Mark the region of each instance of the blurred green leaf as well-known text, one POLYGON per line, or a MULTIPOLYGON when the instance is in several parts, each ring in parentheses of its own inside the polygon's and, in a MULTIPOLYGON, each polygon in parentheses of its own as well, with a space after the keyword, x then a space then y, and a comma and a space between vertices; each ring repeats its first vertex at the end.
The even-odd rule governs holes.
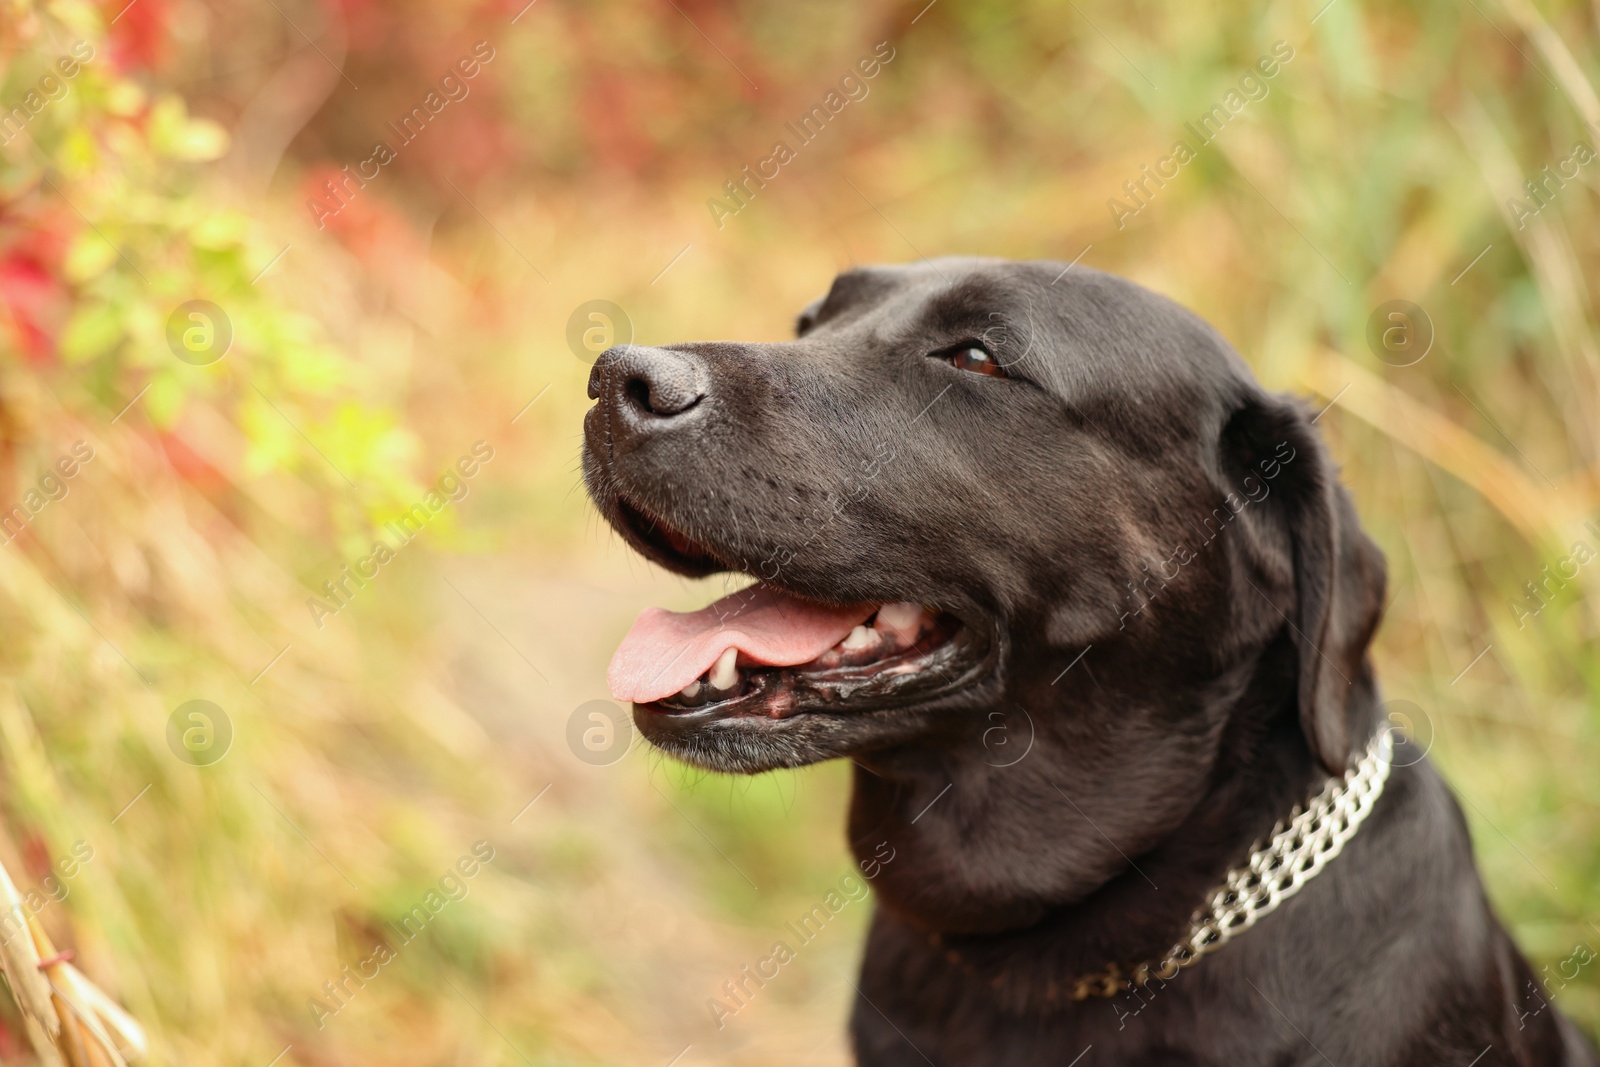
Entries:
POLYGON ((59 342, 63 359, 70 363, 82 363, 102 355, 111 349, 124 335, 122 316, 114 306, 103 304, 83 304, 76 310, 59 342))

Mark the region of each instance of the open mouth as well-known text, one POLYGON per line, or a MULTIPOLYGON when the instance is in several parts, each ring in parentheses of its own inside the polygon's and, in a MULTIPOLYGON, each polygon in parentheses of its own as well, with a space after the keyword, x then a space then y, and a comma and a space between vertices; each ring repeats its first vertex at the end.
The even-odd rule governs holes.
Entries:
MULTIPOLYGON (((614 655, 607 677, 614 697, 673 720, 679 728, 711 720, 782 721, 802 714, 867 712, 921 704, 972 683, 984 669, 989 636, 936 606, 904 601, 876 603, 830 603, 795 593, 772 581, 762 581, 694 612, 678 613, 652 607, 642 612, 614 655)), ((674 571, 698 575, 731 569, 711 550, 633 505, 617 501, 617 524, 636 546, 674 571)))

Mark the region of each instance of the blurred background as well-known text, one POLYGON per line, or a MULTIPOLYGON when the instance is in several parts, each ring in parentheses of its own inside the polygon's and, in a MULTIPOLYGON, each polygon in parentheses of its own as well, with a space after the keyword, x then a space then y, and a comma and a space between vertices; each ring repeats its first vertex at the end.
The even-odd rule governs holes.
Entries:
MULTIPOLYGON (((1594 279, 1600 268, 1600 3, 1577 0, 1318 0, 1181 6, 1077 0, 768 3, 703 0, 380 3, 371 0, 0 0, 0 742, 0 856, 56 941, 149 1027, 155 1064, 843 1064, 845 1020, 869 902, 852 903, 744 1008, 719 1026, 706 1004, 854 867, 842 840, 848 777, 837 764, 745 780, 689 772, 654 755, 601 705, 609 652, 642 606, 700 607, 723 587, 671 578, 635 557, 594 517, 577 464, 587 365, 607 342, 786 338, 796 313, 848 265, 963 253, 1076 262, 1140 280, 1211 320, 1272 387, 1307 396, 1390 568, 1391 603, 1374 651, 1394 716, 1459 789, 1494 903, 1545 978, 1540 997, 1600 1025, 1600 965, 1571 963, 1600 946, 1600 418, 1594 279)), ((31 1062, 12 1003, 0 997, 0 1062, 31 1062)))

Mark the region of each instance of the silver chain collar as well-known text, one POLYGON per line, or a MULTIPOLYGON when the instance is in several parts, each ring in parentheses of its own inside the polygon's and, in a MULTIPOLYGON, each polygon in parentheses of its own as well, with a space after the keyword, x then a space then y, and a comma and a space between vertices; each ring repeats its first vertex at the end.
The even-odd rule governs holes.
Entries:
POLYGON ((1070 990, 1071 1000, 1116 996, 1133 988, 1146 986, 1152 979, 1166 981, 1247 930, 1297 892, 1343 849, 1367 818, 1384 789, 1390 770, 1393 737, 1386 727, 1371 740, 1363 757, 1340 778, 1330 778, 1306 805, 1295 807, 1288 818, 1278 822, 1265 842, 1254 845, 1246 865, 1232 869, 1191 919, 1188 931, 1159 961, 1143 963, 1126 972, 1113 963, 1103 972, 1077 980, 1070 990))

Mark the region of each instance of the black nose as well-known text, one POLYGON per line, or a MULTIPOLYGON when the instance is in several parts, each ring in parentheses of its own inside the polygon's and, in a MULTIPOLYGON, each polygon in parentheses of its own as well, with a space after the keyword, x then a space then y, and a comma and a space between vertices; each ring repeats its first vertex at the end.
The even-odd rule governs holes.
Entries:
POLYGON ((587 395, 592 399, 602 399, 619 414, 644 422, 682 415, 694 408, 706 397, 708 385, 706 367, 694 353, 633 345, 623 345, 609 348, 598 358, 591 371, 587 395))

